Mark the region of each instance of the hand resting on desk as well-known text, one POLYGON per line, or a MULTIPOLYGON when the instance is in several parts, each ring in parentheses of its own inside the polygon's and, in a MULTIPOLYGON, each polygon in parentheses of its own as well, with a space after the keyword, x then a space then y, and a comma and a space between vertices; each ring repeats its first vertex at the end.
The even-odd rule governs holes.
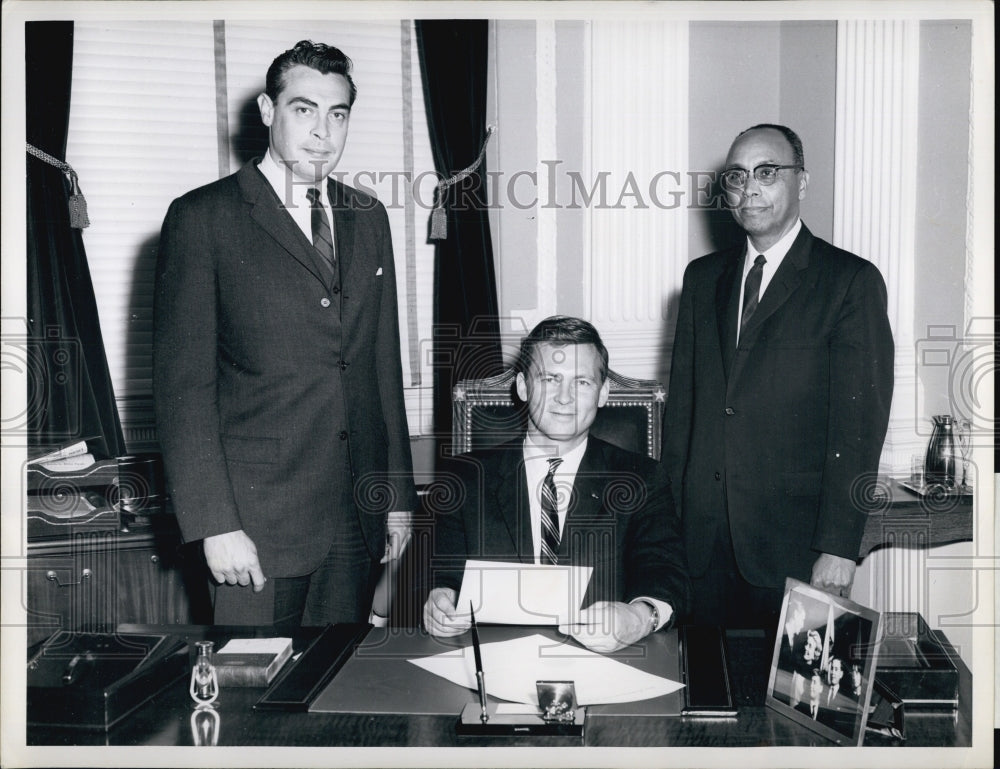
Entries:
POLYGON ((456 609, 455 604, 457 597, 456 591, 451 588, 440 587, 432 589, 424 606, 423 619, 425 628, 432 636, 447 637, 459 635, 467 631, 471 626, 471 618, 468 614, 460 616, 456 609))
POLYGON ((560 624, 559 631, 570 636, 586 647, 598 653, 610 653, 639 641, 649 633, 651 614, 646 604, 629 604, 621 602, 599 601, 580 611, 577 623, 560 624))

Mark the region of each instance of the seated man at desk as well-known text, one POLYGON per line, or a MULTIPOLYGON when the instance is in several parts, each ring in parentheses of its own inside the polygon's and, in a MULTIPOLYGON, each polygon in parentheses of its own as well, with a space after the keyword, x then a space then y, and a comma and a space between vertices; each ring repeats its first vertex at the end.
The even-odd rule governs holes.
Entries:
POLYGON ((631 644, 664 626, 687 608, 689 587, 679 523, 664 466, 647 457, 618 448, 589 435, 589 429, 608 396, 608 352, 596 329, 585 320, 557 315, 541 321, 521 343, 516 376, 517 396, 527 404, 528 422, 525 436, 495 448, 453 458, 441 478, 455 484, 462 503, 454 510, 436 512, 432 589, 423 609, 424 625, 435 636, 457 636, 470 628, 470 613, 455 606, 465 558, 533 564, 567 564, 594 567, 576 622, 560 625, 560 630, 596 652, 610 652, 631 644))

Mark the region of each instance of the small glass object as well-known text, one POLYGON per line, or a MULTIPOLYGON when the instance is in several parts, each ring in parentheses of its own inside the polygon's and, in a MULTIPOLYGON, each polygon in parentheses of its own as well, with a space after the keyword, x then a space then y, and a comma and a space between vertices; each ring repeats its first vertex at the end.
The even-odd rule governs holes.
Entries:
POLYGON ((190 682, 190 695, 200 708, 209 705, 217 699, 219 689, 216 669, 211 661, 214 645, 213 641, 199 641, 195 643, 198 648, 198 655, 192 670, 190 682))
POLYGON ((963 492, 971 490, 972 486, 971 480, 969 474, 972 444, 972 425, 971 420, 963 418, 956 418, 955 423, 955 433, 959 448, 962 464, 961 468, 960 487, 963 492))
POLYGON ((923 488, 925 481, 924 471, 926 455, 924 453, 911 455, 910 483, 919 488, 923 488))

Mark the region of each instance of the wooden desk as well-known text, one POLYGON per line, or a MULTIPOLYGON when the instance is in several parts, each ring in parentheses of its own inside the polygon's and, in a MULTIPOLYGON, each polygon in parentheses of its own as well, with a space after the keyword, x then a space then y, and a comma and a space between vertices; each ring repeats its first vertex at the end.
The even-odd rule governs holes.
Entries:
MULTIPOLYGON (((590 746, 623 747, 677 746, 684 747, 824 746, 832 743, 762 705, 772 651, 762 634, 752 631, 728 631, 729 665, 739 711, 737 718, 715 719, 673 716, 627 717, 589 717, 583 744, 590 746)), ((219 746, 367 746, 390 747, 423 746, 458 747, 491 746, 581 746, 577 738, 488 738, 456 736, 454 727, 457 715, 380 715, 253 712, 252 706, 264 690, 251 688, 224 688, 218 702, 219 746)), ((176 683, 106 734, 50 727, 28 727, 26 737, 27 745, 120 745, 195 746, 192 730, 193 707, 186 679, 176 683)), ((953 714, 907 714, 907 746, 969 746, 971 742, 971 673, 955 654, 960 673, 960 710, 953 714)), ((867 736, 865 745, 884 746, 899 744, 874 734, 867 736)), ((120 629, 135 632, 157 630, 150 626, 128 626, 120 629)), ((191 639, 204 636, 204 629, 185 631, 191 639)))
POLYGON ((860 550, 859 557, 864 558, 873 550, 889 546, 913 548, 925 548, 962 541, 971 541, 973 537, 973 496, 943 495, 923 497, 900 485, 896 480, 883 478, 881 488, 883 494, 879 508, 868 515, 860 550))

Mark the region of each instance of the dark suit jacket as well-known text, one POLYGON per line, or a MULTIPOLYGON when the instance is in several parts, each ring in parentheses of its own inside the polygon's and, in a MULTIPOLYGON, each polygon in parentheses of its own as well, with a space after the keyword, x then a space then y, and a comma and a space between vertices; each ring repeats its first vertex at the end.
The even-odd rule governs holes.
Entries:
POLYGON ((243 528, 254 541, 266 576, 290 576, 312 572, 328 550, 339 524, 359 522, 372 556, 382 556, 386 511, 413 509, 416 504, 401 379, 395 274, 388 222, 384 207, 373 198, 330 180, 340 275, 330 286, 317 265, 318 254, 281 204, 254 161, 235 174, 188 193, 172 203, 163 224, 157 268, 154 320, 154 388, 158 431, 174 506, 185 540, 194 540, 243 528))
POLYGON ((664 427, 664 456, 679 496, 688 561, 693 577, 705 573, 717 529, 729 522, 737 563, 746 580, 758 586, 781 587, 787 575, 807 582, 819 552, 856 559, 866 517, 863 483, 874 479, 887 426, 893 383, 893 343, 886 313, 886 288, 875 265, 814 237, 804 225, 736 345, 743 245, 694 260, 686 269, 680 301, 664 427))
MULTIPOLYGON (((622 450, 591 436, 578 470, 560 542, 559 562, 595 567, 582 607, 601 600, 626 602, 643 595, 668 602, 676 614, 687 610, 689 587, 679 527, 666 474, 661 464, 641 455, 622 450)), ((451 486, 451 495, 434 495, 439 501, 434 517, 433 585, 460 588, 465 558, 526 563, 534 563, 527 482, 523 466, 523 440, 519 439, 495 448, 456 457, 440 473, 439 480, 451 486), (440 501, 445 496, 455 504, 440 501)))

